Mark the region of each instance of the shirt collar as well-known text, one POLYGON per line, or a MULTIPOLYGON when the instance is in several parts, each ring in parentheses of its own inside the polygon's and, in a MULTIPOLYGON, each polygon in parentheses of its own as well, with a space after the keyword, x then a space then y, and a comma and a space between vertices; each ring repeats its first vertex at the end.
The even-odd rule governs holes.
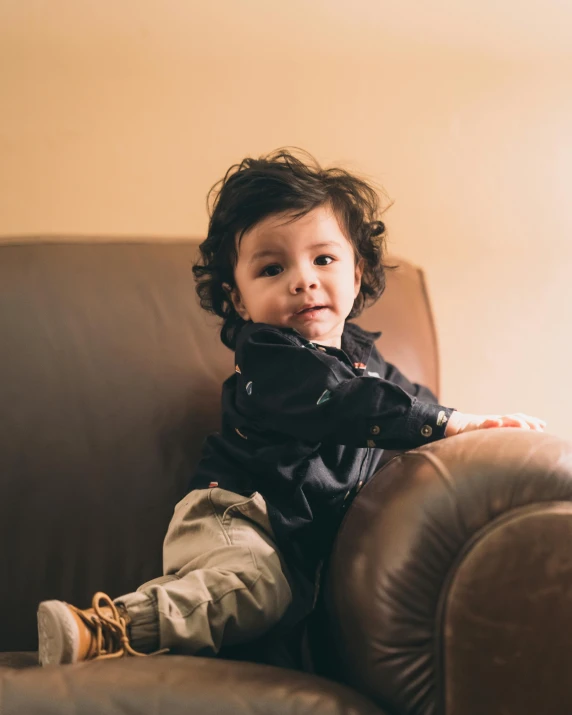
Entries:
MULTIPOLYGON (((346 360, 354 369, 365 370, 375 342, 383 333, 367 331, 356 324, 346 321, 341 339, 341 349, 327 346, 323 346, 324 350, 346 360)), ((282 328, 266 324, 267 329, 274 330, 292 335, 303 345, 311 343, 294 328, 282 328)), ((246 338, 250 330, 260 328, 261 324, 247 322, 240 331, 238 343, 246 338)))

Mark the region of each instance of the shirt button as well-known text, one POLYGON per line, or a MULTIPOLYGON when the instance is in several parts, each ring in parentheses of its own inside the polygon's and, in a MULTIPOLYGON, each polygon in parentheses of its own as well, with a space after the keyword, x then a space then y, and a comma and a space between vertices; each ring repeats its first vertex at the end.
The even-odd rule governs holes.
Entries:
POLYGON ((373 425, 370 429, 370 433, 376 435, 380 433, 380 427, 377 425, 373 425))
POLYGON ((431 426, 427 425, 424 425, 421 429, 421 433, 424 437, 428 437, 432 435, 432 430, 431 426))

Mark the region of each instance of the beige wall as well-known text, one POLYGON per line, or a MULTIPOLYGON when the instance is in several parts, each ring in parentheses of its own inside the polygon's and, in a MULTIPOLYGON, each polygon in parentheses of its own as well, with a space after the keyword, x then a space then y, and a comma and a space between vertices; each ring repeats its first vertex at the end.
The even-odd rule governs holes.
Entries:
POLYGON ((572 54, 568 49, 572 10, 507 0, 460 3, 447 0, 431 4, 343 0, 222 0, 200 3, 187 0, 119 0, 115 3, 84 0, 5 0, 0 6, 0 235, 63 234, 201 236, 206 228, 205 193, 233 162, 289 144, 304 147, 325 164, 342 163, 373 178, 396 201, 386 216, 392 251, 426 267, 441 341, 443 403, 468 411, 525 411, 548 419, 550 431, 568 437, 572 432, 570 376, 572 283, 571 212, 566 190, 572 185, 572 54))

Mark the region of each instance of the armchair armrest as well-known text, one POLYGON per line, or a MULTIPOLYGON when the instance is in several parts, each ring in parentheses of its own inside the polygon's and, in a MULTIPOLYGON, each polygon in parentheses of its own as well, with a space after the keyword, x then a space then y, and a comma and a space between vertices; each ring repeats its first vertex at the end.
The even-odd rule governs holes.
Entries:
POLYGON ((393 712, 422 714, 472 715, 496 712, 572 712, 572 688, 569 675, 569 654, 572 647, 572 444, 551 435, 521 430, 494 429, 477 431, 442 440, 398 456, 378 472, 356 497, 338 533, 324 587, 324 606, 343 677, 350 684, 393 712))

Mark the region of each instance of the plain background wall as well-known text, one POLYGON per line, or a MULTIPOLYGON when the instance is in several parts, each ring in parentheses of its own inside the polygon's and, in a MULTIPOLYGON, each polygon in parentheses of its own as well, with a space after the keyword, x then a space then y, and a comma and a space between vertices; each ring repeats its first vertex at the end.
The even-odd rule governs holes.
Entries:
POLYGON ((480 412, 524 411, 548 420, 548 430, 564 437, 572 435, 570 376, 572 283, 571 211, 567 188, 572 185, 572 5, 538 0, 437 0, 433 3, 375 0, 212 0, 200 3, 189 0, 4 0, 0 5, 0 236, 63 235, 202 237, 207 227, 206 192, 232 164, 286 145, 304 147, 324 165, 341 164, 382 186, 395 203, 385 215, 391 253, 414 261, 426 270, 438 328, 442 362, 442 402, 462 410, 480 412))

